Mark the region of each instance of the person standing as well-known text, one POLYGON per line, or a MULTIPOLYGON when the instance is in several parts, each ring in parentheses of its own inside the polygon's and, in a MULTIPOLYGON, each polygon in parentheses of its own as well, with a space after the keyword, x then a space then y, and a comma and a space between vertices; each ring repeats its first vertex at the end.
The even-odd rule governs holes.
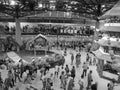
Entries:
POLYGON ((75 69, 75 67, 73 65, 71 72, 71 76, 73 79, 74 80, 76 72, 75 69))
POLYGON ((74 57, 73 52, 71 55, 71 65, 73 65, 74 57))
POLYGON ((89 74, 88 72, 88 77, 87 78, 88 82, 87 89, 91 89, 91 85, 93 80, 92 77, 92 71, 90 70, 89 74))
POLYGON ((76 67, 79 67, 79 65, 81 62, 81 54, 79 52, 76 56, 76 67))
POLYGON ((89 62, 90 56, 89 58, 89 54, 87 52, 86 61, 87 62, 89 62))
POLYGON ((22 79, 22 75, 24 71, 24 69, 23 61, 24 60, 20 59, 18 64, 20 71, 20 76, 22 79))

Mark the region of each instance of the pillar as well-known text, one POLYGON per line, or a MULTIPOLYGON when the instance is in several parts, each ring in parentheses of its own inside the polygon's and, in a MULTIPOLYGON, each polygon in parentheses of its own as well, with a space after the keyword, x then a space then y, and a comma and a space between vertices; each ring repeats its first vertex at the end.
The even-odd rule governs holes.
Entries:
POLYGON ((94 38, 94 40, 97 40, 98 38, 98 31, 100 27, 100 23, 99 20, 96 20, 95 25, 94 38))
POLYGON ((19 18, 16 18, 15 21, 16 25, 15 38, 16 42, 21 46, 22 44, 21 35, 21 31, 20 22, 19 18))

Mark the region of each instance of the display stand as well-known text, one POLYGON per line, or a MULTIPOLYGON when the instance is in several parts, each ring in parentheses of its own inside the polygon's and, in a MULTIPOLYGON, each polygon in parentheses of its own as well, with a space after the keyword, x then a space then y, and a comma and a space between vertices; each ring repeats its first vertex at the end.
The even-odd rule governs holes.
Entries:
POLYGON ((100 59, 98 60, 97 69, 98 73, 101 78, 103 74, 103 70, 104 60, 100 59))
POLYGON ((98 59, 97 70, 100 77, 111 81, 112 80, 114 79, 116 82, 120 82, 119 80, 119 76, 116 74, 111 73, 107 71, 104 71, 104 69, 105 61, 101 59, 98 59))

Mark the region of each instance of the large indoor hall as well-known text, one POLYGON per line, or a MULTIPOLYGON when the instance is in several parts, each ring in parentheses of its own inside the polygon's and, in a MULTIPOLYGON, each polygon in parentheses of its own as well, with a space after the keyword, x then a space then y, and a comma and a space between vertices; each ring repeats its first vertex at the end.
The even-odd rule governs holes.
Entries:
POLYGON ((120 0, 0 0, 0 90, 120 90, 120 0))

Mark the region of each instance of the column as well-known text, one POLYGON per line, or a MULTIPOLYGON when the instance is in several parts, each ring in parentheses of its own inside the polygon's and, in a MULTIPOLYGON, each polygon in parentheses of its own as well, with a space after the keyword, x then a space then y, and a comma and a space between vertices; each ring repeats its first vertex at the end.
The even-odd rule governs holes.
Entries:
POLYGON ((97 40, 98 38, 98 31, 100 27, 100 23, 99 20, 96 20, 95 25, 94 38, 94 40, 97 40))
POLYGON ((21 35, 21 31, 20 22, 19 18, 17 18, 15 19, 16 25, 15 38, 16 42, 21 46, 22 44, 21 35))

